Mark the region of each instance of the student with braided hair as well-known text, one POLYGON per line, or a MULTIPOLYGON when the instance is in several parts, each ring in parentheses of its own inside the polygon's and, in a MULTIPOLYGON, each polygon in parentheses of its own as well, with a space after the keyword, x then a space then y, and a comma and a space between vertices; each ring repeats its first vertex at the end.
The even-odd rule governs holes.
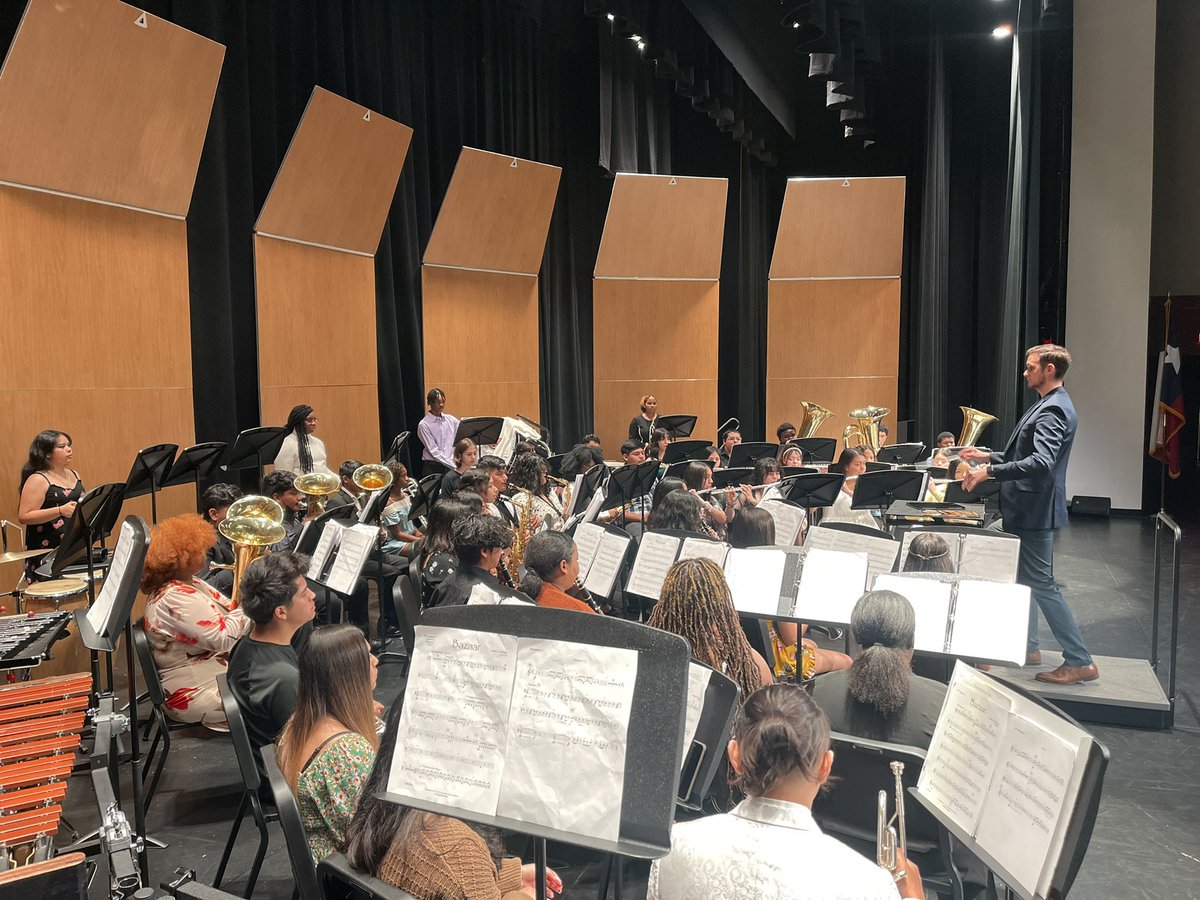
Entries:
POLYGON ((710 559, 686 559, 675 563, 668 572, 658 601, 646 624, 682 636, 689 642, 695 659, 723 673, 737 683, 744 698, 761 686, 774 683, 774 677, 766 662, 749 644, 742 629, 722 570, 710 559))

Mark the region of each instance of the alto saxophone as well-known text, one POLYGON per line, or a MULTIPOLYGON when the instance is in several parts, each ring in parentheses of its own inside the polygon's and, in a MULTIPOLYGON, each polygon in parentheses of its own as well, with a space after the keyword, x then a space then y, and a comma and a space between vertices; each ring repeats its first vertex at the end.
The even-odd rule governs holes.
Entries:
POLYGON ((534 532, 534 522, 535 514, 533 508, 534 494, 530 491, 520 487, 513 490, 525 495, 525 503, 521 504, 512 544, 504 561, 504 565, 514 589, 520 585, 519 567, 523 562, 526 547, 534 532))

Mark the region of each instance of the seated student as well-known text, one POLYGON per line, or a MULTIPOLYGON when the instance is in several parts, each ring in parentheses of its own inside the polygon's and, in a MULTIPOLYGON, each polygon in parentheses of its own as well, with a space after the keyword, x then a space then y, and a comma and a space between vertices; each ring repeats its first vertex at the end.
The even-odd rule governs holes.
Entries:
POLYGON ((434 504, 429 516, 427 534, 420 540, 415 559, 421 572, 421 598, 423 608, 431 605, 433 594, 440 585, 451 578, 457 570, 458 562, 451 536, 452 526, 456 520, 472 513, 472 508, 466 501, 451 497, 441 500, 434 504))
POLYGON ((829 466, 828 472, 845 475, 845 480, 834 503, 825 514, 823 518, 823 522, 849 522, 873 528, 880 528, 870 510, 862 509, 856 510, 852 508, 853 494, 858 477, 866 472, 866 456, 863 448, 847 448, 842 451, 837 461, 829 466))
POLYGON ((931 454, 931 465, 935 467, 943 468, 948 466, 949 460, 948 449, 954 445, 956 439, 954 434, 947 431, 940 432, 935 441, 935 445, 931 454))
POLYGON ((227 676, 229 685, 237 699, 252 745, 258 748, 274 742, 294 710, 299 682, 297 653, 292 644, 293 636, 315 617, 314 595, 303 576, 309 563, 306 557, 288 552, 273 552, 252 562, 246 569, 240 587, 241 608, 253 624, 250 631, 239 640, 230 654, 227 676))
POLYGON ((740 624, 723 571, 710 559, 687 559, 675 563, 668 572, 659 599, 647 621, 647 625, 679 635, 688 640, 695 659, 725 674, 739 685, 743 699, 760 686, 774 683, 774 678, 768 665, 749 644, 740 624))
POLYGON ((721 467, 721 463, 720 452, 716 446, 710 445, 705 448, 705 460, 710 464, 713 469, 721 467))
POLYGON ((361 504, 365 497, 365 493, 354 481, 352 477, 355 471, 363 465, 358 459, 344 460, 339 466, 338 473, 341 485, 338 491, 327 498, 326 505, 327 509, 345 506, 353 506, 357 512, 361 508, 361 504))
POLYGON ((480 583, 500 594, 509 593, 498 581, 494 572, 500 564, 504 550, 512 546, 512 530, 496 518, 480 514, 471 514, 454 521, 451 530, 451 538, 458 561, 457 570, 451 578, 442 582, 433 593, 431 607, 466 605, 475 586, 480 583))
POLYGON ((303 515, 300 504, 303 496, 295 487, 295 476, 291 471, 277 470, 265 475, 262 485, 262 494, 279 503, 284 512, 284 518, 281 524, 285 532, 284 539, 272 547, 272 551, 290 551, 296 546, 305 523, 315 517, 315 514, 303 515))
POLYGON ((782 445, 796 438, 798 433, 796 426, 792 423, 788 422, 783 422, 777 428, 776 432, 778 444, 782 445))
POLYGON ((673 825, 670 854, 653 862, 648 881, 648 900, 700 900, 704 898, 805 898, 809 900, 905 900, 925 897, 918 866, 898 852, 897 871, 906 873, 898 884, 892 874, 820 830, 811 813, 812 802, 829 776, 833 761, 828 720, 800 685, 779 683, 756 690, 745 699, 726 752, 737 784, 747 797, 730 812, 673 825))
POLYGON ((377 681, 377 663, 361 633, 352 625, 335 625, 316 630, 299 656, 299 681, 294 710, 277 741, 277 757, 280 769, 293 790, 314 862, 345 849, 346 829, 358 805, 362 790, 374 763, 378 740, 375 728, 377 705, 371 696, 377 681))
MULTIPOLYGON (((201 571, 199 577, 224 595, 229 596, 232 590, 233 572, 228 568, 211 568, 215 566, 232 566, 235 558, 232 543, 218 531, 213 544, 207 554, 206 566, 201 571)), ((201 512, 205 519, 216 529, 226 517, 229 506, 243 496, 243 490, 232 484, 218 483, 207 487, 201 497, 201 512)))
MULTIPOLYGON (((491 473, 479 467, 474 467, 462 473, 460 477, 459 488, 455 493, 468 492, 476 494, 481 500, 481 511, 493 516, 491 509, 499 495, 499 491, 494 482, 491 473)), ((497 519, 500 517, 497 511, 494 515, 497 519)))
POLYGON ((646 457, 650 459, 662 460, 667 447, 671 441, 669 432, 661 428, 654 428, 650 437, 650 441, 646 447, 646 457))
POLYGON ((523 514, 533 516, 533 529, 538 530, 559 529, 563 520, 563 507, 558 494, 549 487, 549 468, 545 460, 534 451, 514 458, 509 470, 508 482, 512 490, 511 501, 519 517, 523 514))
POLYGON ((558 608, 588 613, 597 612, 589 604, 568 594, 567 590, 574 586, 579 576, 579 564, 577 548, 572 538, 560 532, 543 532, 534 536, 527 545, 524 558, 525 574, 520 589, 540 606, 558 608))
POLYGON ((946 693, 945 685, 913 674, 911 669, 916 621, 914 609, 905 597, 890 591, 867 592, 858 602, 852 614, 851 629, 856 643, 862 648, 849 669, 824 675, 814 681, 813 697, 828 716, 834 731, 867 739, 928 748, 946 693))
POLYGON ((881 448, 887 444, 890 433, 890 430, 886 423, 880 422, 877 428, 879 445, 881 448))
MULTIPOLYGON (((428 813, 378 798, 387 789, 403 703, 394 703, 388 712, 385 730, 373 768, 361 792, 361 799, 346 831, 346 854, 353 869, 371 875, 421 900, 474 900, 479 897, 500 900, 527 900, 534 895, 535 873, 533 865, 523 865, 518 858, 504 856, 499 836, 490 829, 478 831, 459 819, 428 813)), ((547 887, 554 892, 562 891, 561 878, 552 870, 547 871, 547 887)))
POLYGON ((725 433, 719 452, 721 466, 726 467, 730 466, 730 458, 734 447, 741 443, 743 439, 740 431, 736 429, 731 429, 725 433))
POLYGON ((903 572, 928 572, 951 573, 955 572, 955 566, 948 543, 941 535, 933 533, 925 533, 916 535, 911 542, 902 568, 903 572))
POLYGON ((777 457, 781 467, 791 468, 792 467, 800 467, 804 465, 804 454, 801 448, 792 444, 785 444, 781 446, 777 457))
POLYGON ((577 476, 586 473, 596 466, 604 464, 604 457, 599 447, 585 444, 581 444, 576 446, 564 456, 561 466, 562 476, 570 482, 577 476))
MULTIPOLYGON (((622 509, 608 510, 598 516, 599 524, 621 523, 624 527, 636 523, 644 523, 649 515, 648 500, 646 496, 634 498, 625 498, 628 504, 622 509)), ((621 445, 620 452, 626 466, 638 466, 646 461, 645 447, 630 439, 621 445)))
POLYGON ((142 624, 152 649, 154 661, 167 696, 166 715, 174 721, 202 725, 219 731, 228 729, 215 678, 225 672, 228 654, 240 637, 249 630, 251 623, 242 609, 231 609, 227 598, 197 577, 216 538, 215 530, 198 515, 185 515, 165 519, 153 528, 140 589, 149 596, 142 624))
POLYGON ((693 461, 688 463, 684 469, 683 479, 687 488, 699 501, 702 521, 706 533, 723 540, 727 532, 728 524, 734 517, 734 488, 729 488, 720 494, 714 493, 705 494, 700 492, 710 491, 713 486, 712 468, 704 462, 693 461), (728 511, 718 503, 718 499, 724 500, 728 505, 728 511))
POLYGON ((685 489, 680 489, 667 492, 653 507, 647 522, 647 527, 653 530, 677 530, 693 532, 699 535, 712 536, 711 530, 706 530, 703 520, 700 502, 695 494, 685 489))
POLYGON ((581 444, 602 449, 602 444, 599 436, 593 433, 588 433, 583 436, 581 440, 581 444))
POLYGON ((756 505, 765 499, 779 499, 779 489, 770 486, 782 481, 782 469, 778 460, 772 457, 764 457, 755 462, 750 479, 750 483, 740 487, 738 500, 743 507, 756 505))
POLYGON ((503 459, 494 455, 485 455, 478 460, 477 467, 488 473, 493 483, 496 493, 496 498, 490 506, 484 510, 487 514, 497 516, 510 526, 515 526, 518 520, 518 513, 511 501, 505 494, 508 488, 508 467, 503 459))
POLYGON ((412 506, 412 497, 406 490, 412 483, 406 466, 397 462, 387 464, 393 480, 389 490, 388 500, 382 511, 382 524, 387 533, 387 538, 382 547, 385 554, 394 557, 410 558, 422 534, 408 516, 412 506))
POLYGON ((454 469, 445 473, 440 483, 439 494, 441 498, 449 497, 458 490, 461 474, 471 468, 475 467, 479 452, 477 445, 470 438, 462 438, 454 445, 453 452, 454 469))

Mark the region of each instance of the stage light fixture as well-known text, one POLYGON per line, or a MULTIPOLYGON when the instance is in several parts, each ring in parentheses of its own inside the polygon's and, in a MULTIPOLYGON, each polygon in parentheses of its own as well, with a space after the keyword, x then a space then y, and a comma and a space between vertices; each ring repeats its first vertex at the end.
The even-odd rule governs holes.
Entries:
POLYGON ((608 21, 613 22, 615 21, 615 14, 611 13, 607 13, 606 17, 608 21))
POLYGON ((634 34, 630 35, 630 40, 637 42, 642 42, 642 37, 638 34, 634 34))
POLYGON ((997 39, 1003 39, 1011 37, 1013 33, 1013 26, 1010 24, 1002 24, 993 29, 992 36, 997 39))
POLYGON ((640 40, 637 44, 637 47, 640 52, 641 51, 645 49, 645 43, 641 41, 640 40))

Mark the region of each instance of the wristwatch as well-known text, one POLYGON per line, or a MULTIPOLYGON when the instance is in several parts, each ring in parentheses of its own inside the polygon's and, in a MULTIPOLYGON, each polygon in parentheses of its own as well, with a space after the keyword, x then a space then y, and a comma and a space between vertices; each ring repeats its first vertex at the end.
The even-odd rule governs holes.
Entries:
POLYGON ((989 479, 993 478, 993 468, 992 464, 985 465, 985 471, 986 475, 989 479))

